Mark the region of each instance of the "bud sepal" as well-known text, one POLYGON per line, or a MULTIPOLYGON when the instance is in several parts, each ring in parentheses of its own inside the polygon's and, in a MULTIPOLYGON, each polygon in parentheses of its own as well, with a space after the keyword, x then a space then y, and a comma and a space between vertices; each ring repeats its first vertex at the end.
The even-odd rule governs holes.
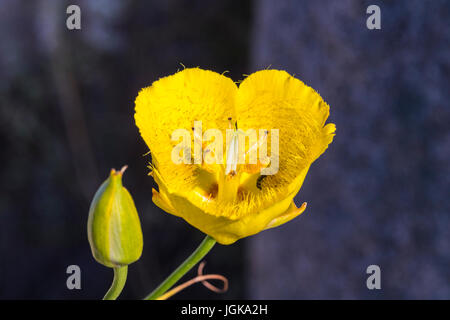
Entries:
POLYGON ((115 268, 128 265, 138 260, 142 254, 143 246, 143 237, 140 223, 137 211, 133 200, 127 189, 122 186, 122 176, 126 166, 119 171, 112 169, 109 177, 98 189, 90 206, 88 222, 88 238, 93 256, 100 263, 108 267, 115 268))

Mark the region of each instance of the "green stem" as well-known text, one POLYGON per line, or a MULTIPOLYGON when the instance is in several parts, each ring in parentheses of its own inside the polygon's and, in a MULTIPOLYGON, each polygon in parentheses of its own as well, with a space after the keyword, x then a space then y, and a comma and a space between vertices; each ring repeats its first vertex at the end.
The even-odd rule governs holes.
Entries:
POLYGON ((206 236, 202 242, 194 252, 163 282, 152 292, 143 299, 146 300, 154 300, 161 296, 167 291, 181 278, 199 262, 212 248, 216 242, 212 237, 206 236))
POLYGON ((128 267, 126 264, 125 266, 114 268, 114 276, 113 281, 110 288, 103 298, 103 300, 116 300, 122 291, 125 285, 127 277, 128 267))

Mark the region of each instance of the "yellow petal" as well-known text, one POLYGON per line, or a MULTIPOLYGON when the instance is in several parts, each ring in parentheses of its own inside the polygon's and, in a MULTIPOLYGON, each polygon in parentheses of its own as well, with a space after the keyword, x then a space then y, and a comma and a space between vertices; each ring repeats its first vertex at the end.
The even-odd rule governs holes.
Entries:
POLYGON ((290 206, 286 212, 280 216, 274 219, 267 225, 265 229, 267 229, 274 228, 283 224, 293 219, 305 211, 307 204, 305 201, 299 208, 295 204, 293 200, 290 206))
MULTIPOLYGON (((323 152, 332 141, 335 129, 334 123, 324 126, 329 114, 329 107, 316 91, 284 71, 274 70, 264 70, 253 73, 241 83, 236 100, 236 114, 239 127, 244 130, 251 128, 268 129, 279 129, 279 171, 274 175, 268 176, 262 184, 266 187, 279 188, 290 183, 323 152)), ((268 153, 272 152, 269 144, 268 144, 268 153)))
MULTIPOLYGON (((253 204, 251 214, 246 214, 238 218, 230 218, 226 216, 212 215, 211 212, 205 212, 204 208, 211 208, 203 205, 202 201, 195 200, 191 194, 188 199, 180 194, 172 193, 167 193, 166 195, 174 209, 173 214, 181 217, 191 225, 214 238, 220 243, 225 245, 233 243, 239 239, 258 233, 268 228, 278 226, 294 218, 295 217, 291 205, 295 196, 303 183, 308 168, 305 169, 287 188, 289 193, 282 195, 268 206, 257 206, 257 203, 253 204)), ((165 190, 164 184, 160 184, 160 193, 165 190)), ((222 210, 218 205, 216 210, 222 210)), ((227 211, 230 208, 224 207, 227 211)), ((242 204, 247 206, 250 204, 242 204)), ((297 211, 297 215, 301 213, 297 211)))
MULTIPOLYGON (((191 131, 194 125, 194 121, 202 121, 203 132, 210 128, 214 128, 225 131, 229 124, 228 117, 234 118, 234 102, 237 88, 232 80, 215 72, 203 70, 196 68, 190 68, 154 82, 151 86, 141 90, 135 102, 135 120, 142 136, 151 151, 153 164, 164 178, 169 190, 187 191, 197 184, 197 166, 193 164, 174 164, 171 158, 173 147, 177 145, 180 141, 171 141, 171 134, 178 129, 185 129, 191 131)), ((191 132, 192 144, 194 136, 191 132)))
POLYGON ((167 198, 163 193, 160 193, 154 189, 152 189, 152 201, 161 209, 168 213, 175 215, 175 210, 170 203, 170 202, 167 198))

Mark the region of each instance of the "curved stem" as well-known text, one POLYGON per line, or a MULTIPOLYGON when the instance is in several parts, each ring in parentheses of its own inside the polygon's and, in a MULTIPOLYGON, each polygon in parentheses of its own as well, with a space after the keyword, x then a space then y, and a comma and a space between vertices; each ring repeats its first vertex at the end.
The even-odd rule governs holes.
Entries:
POLYGON ((199 262, 212 248, 216 242, 212 237, 206 236, 202 242, 194 252, 163 282, 152 292, 143 299, 146 300, 154 300, 158 298, 171 288, 177 281, 181 278, 199 262))
POLYGON ((113 281, 110 288, 103 298, 103 300, 115 300, 119 296, 123 289, 125 285, 127 277, 128 266, 124 266, 120 267, 114 268, 114 276, 113 281))
POLYGON ((205 282, 210 285, 212 285, 205 280, 220 280, 224 282, 224 289, 219 289, 215 287, 213 288, 219 292, 225 292, 228 286, 228 283, 226 278, 220 275, 212 274, 208 274, 210 275, 204 275, 198 276, 168 291, 162 295, 157 298, 156 300, 166 300, 181 291, 195 283, 200 282, 205 282))

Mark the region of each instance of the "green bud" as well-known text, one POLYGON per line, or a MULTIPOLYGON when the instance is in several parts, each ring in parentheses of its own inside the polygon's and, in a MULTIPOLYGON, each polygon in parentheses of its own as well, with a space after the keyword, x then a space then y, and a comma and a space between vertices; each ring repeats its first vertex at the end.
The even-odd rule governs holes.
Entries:
POLYGON ((112 169, 109 177, 98 189, 90 206, 88 222, 88 238, 94 258, 100 263, 108 267, 118 267, 130 264, 138 260, 142 254, 143 246, 143 237, 140 223, 137 211, 133 200, 127 189, 122 186, 122 176, 126 166, 119 171, 112 169))

